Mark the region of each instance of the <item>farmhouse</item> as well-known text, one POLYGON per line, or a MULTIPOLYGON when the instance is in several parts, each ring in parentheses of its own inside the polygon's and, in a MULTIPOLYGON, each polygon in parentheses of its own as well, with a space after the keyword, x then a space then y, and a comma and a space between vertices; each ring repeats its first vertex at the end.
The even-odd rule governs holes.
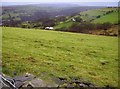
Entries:
POLYGON ((53 27, 45 27, 46 30, 53 30, 53 27))
POLYGON ((73 17, 72 21, 75 22, 76 21, 73 17))

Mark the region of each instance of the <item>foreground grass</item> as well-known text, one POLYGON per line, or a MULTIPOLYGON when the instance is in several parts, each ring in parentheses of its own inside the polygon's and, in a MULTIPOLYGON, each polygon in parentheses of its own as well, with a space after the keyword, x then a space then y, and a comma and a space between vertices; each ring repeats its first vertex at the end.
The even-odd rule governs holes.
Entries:
POLYGON ((92 35, 79 34, 49 31, 37 30, 30 30, 26 29, 18 28, 3 27, 3 50, 2 54, 3 58, 2 59, 3 69, 3 73, 13 76, 13 72, 16 72, 18 75, 24 73, 28 72, 42 77, 44 75, 47 77, 61 77, 69 79, 74 78, 82 78, 95 84, 101 86, 108 85, 108 84, 112 86, 117 86, 118 80, 118 71, 117 73, 118 67, 118 58, 117 41, 117 37, 98 36, 92 35))

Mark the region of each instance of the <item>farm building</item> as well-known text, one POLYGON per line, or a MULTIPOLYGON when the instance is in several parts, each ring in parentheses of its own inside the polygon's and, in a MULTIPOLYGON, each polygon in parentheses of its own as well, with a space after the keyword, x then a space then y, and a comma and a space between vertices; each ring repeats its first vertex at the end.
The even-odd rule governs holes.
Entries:
POLYGON ((53 30, 53 27, 45 27, 46 30, 53 30))

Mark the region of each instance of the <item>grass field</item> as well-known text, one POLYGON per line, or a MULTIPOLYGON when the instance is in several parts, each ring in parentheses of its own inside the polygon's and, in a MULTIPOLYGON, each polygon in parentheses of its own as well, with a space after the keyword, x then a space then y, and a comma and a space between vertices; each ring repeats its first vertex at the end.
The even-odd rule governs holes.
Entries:
POLYGON ((103 12, 99 10, 89 10, 87 11, 86 11, 79 13, 83 16, 81 16, 83 20, 90 21, 88 20, 94 19, 97 17, 95 16, 102 15, 106 12, 103 12))
POLYGON ((54 29, 65 28, 63 29, 67 29, 74 23, 72 22, 64 22, 59 24, 55 26, 54 25, 54 29))
POLYGON ((93 22, 96 23, 102 23, 107 22, 114 23, 118 23, 118 12, 114 12, 112 13, 111 13, 100 18, 94 20, 93 22))
POLYGON ((118 84, 118 51, 117 47, 118 39, 117 37, 101 36, 91 35, 85 34, 69 33, 50 31, 41 30, 27 29, 17 28, 3 27, 2 32, 3 34, 2 39, 3 37, 2 48, 2 59, 3 73, 13 76, 13 72, 17 72, 17 75, 28 72, 33 74, 37 76, 44 77, 41 75, 45 75, 45 77, 59 77, 66 78, 69 80, 72 78, 85 79, 83 80, 89 81, 99 86, 109 85, 112 86, 117 86, 118 84))
POLYGON ((83 20, 90 21, 88 20, 94 19, 96 19, 92 21, 95 23, 105 23, 103 22, 117 23, 118 21, 118 15, 117 8, 99 8, 101 9, 91 10, 90 10, 82 12, 81 13, 83 20), (113 11, 115 12, 105 15, 104 14, 109 11, 113 11), (98 15, 102 16, 100 18, 96 18, 97 15, 98 17, 98 15))

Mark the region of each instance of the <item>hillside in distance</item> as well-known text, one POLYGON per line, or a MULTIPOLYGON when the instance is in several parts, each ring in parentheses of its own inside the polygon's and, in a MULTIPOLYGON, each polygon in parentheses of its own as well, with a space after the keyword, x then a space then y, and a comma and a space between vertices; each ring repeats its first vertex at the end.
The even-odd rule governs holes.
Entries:
MULTIPOLYGON (((109 22, 115 24, 117 24, 119 19, 118 18, 118 12, 119 14, 118 9, 117 7, 110 7, 108 8, 99 8, 91 10, 83 11, 78 14, 73 16, 65 21, 66 23, 75 22, 71 20, 77 18, 80 18, 84 21, 86 22, 99 23, 109 22)), ((62 23, 62 24, 66 25, 63 23, 62 23)))
POLYGON ((61 22, 55 26, 54 26, 56 30, 69 31, 73 31, 77 32, 79 31, 85 33, 99 34, 103 35, 101 34, 112 35, 110 36, 114 35, 113 36, 118 34, 118 28, 117 28, 120 21, 119 22, 118 15, 120 12, 117 7, 107 7, 105 8, 98 8, 93 10, 89 10, 81 12, 80 13, 73 16, 62 22, 61 22), (110 27, 108 28, 104 28, 108 26, 110 25, 110 27), (74 30, 77 29, 76 31, 74 30))
POLYGON ((41 18, 46 18, 50 17, 49 18, 57 16, 68 16, 73 15, 82 11, 93 9, 97 8, 101 8, 96 6, 91 7, 93 6, 80 6, 76 4, 65 4, 61 3, 63 4, 57 3, 59 4, 38 4, 28 5, 12 6, 3 6, 2 9, 3 9, 2 16, 0 16, 1 17, 2 17, 3 22, 11 19, 9 18, 12 18, 12 20, 19 21, 26 21, 35 20, 41 18))

